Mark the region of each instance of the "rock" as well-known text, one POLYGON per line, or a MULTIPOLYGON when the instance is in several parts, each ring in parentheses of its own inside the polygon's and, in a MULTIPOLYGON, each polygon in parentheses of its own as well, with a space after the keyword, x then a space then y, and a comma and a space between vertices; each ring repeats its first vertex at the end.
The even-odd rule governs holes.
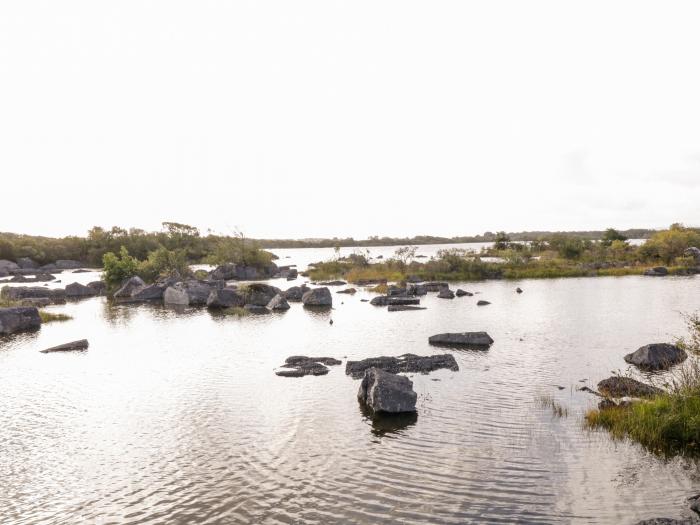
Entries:
POLYGON ((661 266, 657 267, 651 268, 644 272, 645 277, 646 276, 667 276, 669 273, 668 268, 661 266))
POLYGON ((9 334, 21 331, 26 331, 40 328, 41 324, 41 319, 38 311, 36 307, 12 307, 10 308, 0 308, 0 334, 9 334))
POLYGON ((516 287, 516 293, 520 294, 524 292, 523 291, 519 286, 517 289, 516 287))
POLYGON ((114 298, 127 298, 131 297, 132 293, 136 290, 145 286, 145 282, 141 278, 137 276, 133 276, 125 281, 122 285, 114 294, 114 298))
POLYGON ((163 301, 165 305, 184 306, 189 306, 189 297, 187 291, 182 287, 176 286, 170 286, 166 288, 163 294, 163 301))
POLYGON ((421 373, 425 374, 438 369, 447 369, 458 372, 459 368, 457 362, 451 354, 438 354, 430 356, 419 356, 412 354, 405 354, 398 357, 388 357, 384 356, 375 358, 370 358, 359 361, 347 361, 346 366, 346 374, 351 376, 356 379, 362 377, 367 369, 374 367, 393 373, 421 373))
POLYGON ((491 304, 489 301, 484 300, 480 300, 477 302, 477 306, 483 306, 491 304))
POLYGON ((365 373, 359 388, 358 397, 360 402, 375 413, 392 413, 415 412, 417 395, 413 388, 413 383, 408 378, 375 368, 369 368, 365 373))
POLYGON ((387 309, 389 312, 406 311, 411 311, 424 310, 428 308, 424 307, 408 305, 389 305, 387 309))
POLYGON ((306 306, 323 306, 325 307, 332 306, 332 296, 327 286, 322 288, 318 288, 312 289, 306 292, 302 297, 302 303, 306 306))
POLYGON ((327 374, 329 370, 325 365, 333 366, 342 364, 340 360, 328 357, 318 357, 292 356, 287 358, 281 370, 275 371, 276 375, 284 377, 300 377, 308 375, 318 376, 327 374))
POLYGON ((633 353, 628 354, 623 358, 627 362, 645 370, 665 370, 676 364, 683 362, 687 357, 686 352, 675 345, 663 343, 644 345, 633 353))
POLYGON ((52 281, 56 279, 53 275, 46 273, 38 273, 28 278, 25 274, 18 274, 14 275, 10 282, 21 282, 25 283, 38 282, 43 282, 52 281))
POLYGON ((145 301, 155 301, 162 300, 165 291, 163 286, 158 284, 151 284, 153 285, 148 285, 135 289, 132 293, 130 300, 136 302, 145 301))
POLYGON ((628 396, 633 397, 650 397, 662 393, 662 390, 628 377, 613 376, 598 383, 598 389, 603 395, 615 398, 620 398, 628 396))
POLYGON ((419 284, 410 284, 407 288, 406 293, 407 295, 416 296, 422 296, 427 294, 427 290, 425 285, 419 284))
POLYGON ((57 352, 72 351, 85 350, 89 347, 89 343, 86 339, 71 342, 45 349, 40 351, 42 353, 48 353, 57 352))
POLYGON ((66 286, 65 291, 66 297, 73 298, 78 298, 93 297, 99 294, 94 288, 75 282, 66 286))
POLYGON ((245 304, 255 305, 265 307, 278 294, 282 293, 280 289, 263 283, 253 283, 240 288, 239 291, 245 299, 245 304))
POLYGON ((456 294, 457 297, 469 296, 473 296, 473 293, 466 291, 462 289, 457 289, 456 294))
POLYGON ((427 282, 423 285, 427 291, 432 292, 438 292, 443 288, 449 288, 449 284, 446 282, 427 282))
POLYGON ((618 405, 612 399, 606 398, 601 400, 598 404, 598 410, 605 410, 613 408, 618 408, 618 405))
POLYGON ((300 286, 295 286, 290 288, 284 292, 284 296, 288 301, 297 302, 301 302, 304 293, 305 293, 310 289, 305 285, 300 286))
POLYGON ((62 289, 51 289, 43 287, 16 287, 4 286, 0 292, 0 297, 11 300, 20 300, 30 298, 47 298, 51 299, 52 303, 61 302, 65 302, 66 291, 62 289))
POLYGON ((55 270, 78 269, 87 266, 80 261, 70 260, 58 260, 53 263, 47 264, 40 267, 41 270, 51 272, 55 270))
POLYGON ((354 288, 348 288, 346 289, 337 291, 336 293, 341 294, 354 294, 358 291, 354 288))
POLYGON ((288 280, 295 280, 298 276, 298 270, 289 266, 279 267, 279 278, 285 278, 288 280))
POLYGON ((270 301, 266 306, 268 310, 275 311, 284 311, 290 309, 290 306, 285 298, 280 294, 276 294, 270 301))
MULTIPOLYGON (((202 281, 194 279, 191 279, 184 282, 178 283, 174 285, 174 288, 184 293, 187 297, 187 304, 193 306, 202 306, 207 304, 212 290, 219 288, 219 283, 223 283, 223 281, 202 281)), ((180 305, 185 303, 176 303, 180 305)))
POLYGON ((478 347, 488 347, 493 344, 494 341, 486 332, 483 331, 479 332, 445 333, 433 335, 429 337, 429 343, 435 345, 452 345, 478 347))
POLYGON ((107 287, 105 282, 103 281, 93 281, 86 285, 94 290, 96 295, 103 295, 106 291, 107 287))
POLYGON ((237 265, 232 263, 228 263, 218 267, 210 273, 211 280, 253 280, 270 278, 279 273, 278 268, 274 263, 261 267, 257 267, 241 265, 237 265))
POLYGON ((22 269, 35 269, 39 268, 39 264, 32 259, 28 257, 21 257, 16 260, 16 264, 22 269))
POLYGON ((387 291, 387 295, 390 296, 403 296, 407 295, 407 288, 405 287, 401 287, 393 285, 392 285, 388 287, 387 291))
POLYGON ((245 304, 244 308, 249 312, 251 313, 260 314, 265 314, 270 313, 270 309, 269 311, 266 306, 264 306, 253 304, 245 304))
POLYGON ((19 301, 19 305, 22 306, 36 307, 38 308, 47 306, 53 303, 49 297, 42 297, 40 298, 26 298, 19 301))
POLYGON ((402 305, 416 305, 420 304, 420 298, 398 296, 394 297, 384 296, 377 296, 372 299, 369 303, 375 306, 402 305))
POLYGON ((343 286, 347 284, 347 282, 340 280, 336 280, 332 281, 328 281, 319 283, 320 286, 343 286))
POLYGON ((245 298, 237 290, 230 288, 224 288, 220 289, 212 289, 207 300, 207 307, 214 309, 220 309, 234 307, 241 307, 245 305, 245 298))
POLYGON ((19 265, 12 261, 6 260, 0 260, 0 272, 2 272, 6 275, 12 273, 16 270, 20 269, 19 265))
POLYGON ((455 295, 453 291, 452 291, 448 288, 442 288, 439 292, 437 296, 438 298, 449 299, 454 299, 455 295))

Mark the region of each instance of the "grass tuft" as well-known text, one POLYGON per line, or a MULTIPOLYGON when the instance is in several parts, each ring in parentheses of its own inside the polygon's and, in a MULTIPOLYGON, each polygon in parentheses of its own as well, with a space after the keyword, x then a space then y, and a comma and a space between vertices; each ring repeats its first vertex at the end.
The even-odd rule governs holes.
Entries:
POLYGON ((537 404, 542 408, 551 409, 553 416, 560 418, 568 416, 568 409, 556 401, 553 396, 548 394, 546 395, 539 395, 536 399, 537 404))

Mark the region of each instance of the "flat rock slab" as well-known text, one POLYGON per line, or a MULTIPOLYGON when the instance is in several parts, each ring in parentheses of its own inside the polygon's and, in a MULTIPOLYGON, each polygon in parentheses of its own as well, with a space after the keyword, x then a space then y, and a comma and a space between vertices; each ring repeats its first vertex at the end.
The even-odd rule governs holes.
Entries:
POLYGON ((477 302, 477 306, 483 306, 491 304, 489 301, 484 300, 480 300, 477 302))
POLYGON ((373 298, 369 303, 375 306, 402 305, 416 305, 420 304, 420 299, 415 297, 393 296, 379 296, 373 298))
POLYGON ((351 376, 355 379, 359 379, 363 377, 366 370, 374 367, 392 373, 421 373, 426 374, 432 371, 440 369, 448 369, 454 371, 458 371, 459 367, 453 355, 449 354, 440 354, 429 356, 420 356, 412 354, 405 354, 398 357, 393 357, 385 356, 365 359, 360 361, 347 361, 346 366, 346 374, 351 376))
POLYGON ((494 340, 485 332, 479 332, 445 333, 433 335, 429 339, 429 343, 436 345, 465 346, 478 347, 488 347, 493 344, 494 340))
POLYGON ((662 390, 631 378, 625 377, 614 376, 598 382, 598 389, 604 395, 615 398, 628 397, 650 397, 662 393, 662 390))
POLYGON ((276 371, 276 375, 283 377, 302 377, 308 375, 318 376, 327 374, 329 370, 326 365, 331 366, 340 365, 342 362, 334 358, 325 357, 292 356, 286 359, 285 363, 280 370, 276 371))
POLYGON ((77 351, 86 350, 89 346, 88 340, 84 339, 82 340, 74 341, 42 350, 39 352, 44 353, 60 352, 73 351, 77 351))
POLYGON ((644 345, 633 353, 628 354, 623 358, 627 362, 645 370, 665 370, 675 365, 684 361, 687 357, 687 353, 676 345, 662 343, 644 345))
POLYGON ((389 305, 388 307, 388 311, 390 312, 405 311, 411 311, 426 310, 427 308, 425 307, 409 305, 389 305))
POLYGON ((395 414, 399 413, 414 412, 417 398, 417 394, 413 389, 413 383, 406 377, 397 375, 378 368, 370 368, 365 371, 358 393, 358 400, 375 413, 395 414))

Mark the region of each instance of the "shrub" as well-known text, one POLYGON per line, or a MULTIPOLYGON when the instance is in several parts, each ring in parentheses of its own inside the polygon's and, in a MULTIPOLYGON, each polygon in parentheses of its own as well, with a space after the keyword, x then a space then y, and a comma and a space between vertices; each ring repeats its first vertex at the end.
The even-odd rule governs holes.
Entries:
POLYGON ((118 256, 111 251, 103 255, 103 278, 108 285, 113 285, 118 284, 127 279, 136 275, 139 267, 139 261, 130 255, 126 247, 122 246, 118 256))

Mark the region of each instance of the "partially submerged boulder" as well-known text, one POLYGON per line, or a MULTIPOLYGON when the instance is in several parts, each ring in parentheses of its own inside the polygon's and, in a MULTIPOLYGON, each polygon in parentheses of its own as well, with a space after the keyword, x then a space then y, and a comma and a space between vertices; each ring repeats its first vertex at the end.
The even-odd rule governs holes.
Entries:
POLYGON ((38 329, 41 325, 41 319, 38 311, 36 307, 13 307, 9 308, 0 308, 0 334, 9 334, 17 332, 38 329))
POLYGON ((675 345, 664 343, 657 343, 643 346, 636 351, 625 356, 624 360, 628 363, 635 365, 644 370, 665 370, 676 364, 683 362, 687 357, 687 353, 682 349, 675 345))
POLYGON ((266 306, 268 310, 275 311, 285 311, 291 308, 286 299, 280 294, 276 294, 270 301, 266 306))
POLYGON ((318 376, 327 374, 329 370, 327 366, 341 365, 341 361, 328 357, 318 357, 292 356, 287 358, 284 365, 282 365, 281 369, 276 371, 276 375, 284 377, 300 377, 308 375, 318 376))
POLYGON ((189 297, 186 290, 181 287, 176 286, 170 286, 164 291, 163 296, 163 301, 165 305, 180 306, 189 306, 189 297))
POLYGON ((266 307, 269 302, 277 295, 281 293, 280 289, 273 286, 261 283, 252 283, 240 288, 239 292, 244 296, 246 305, 250 304, 251 305, 266 307))
POLYGON ((88 340, 84 339, 82 340, 74 341, 42 350, 39 352, 44 353, 60 352, 73 351, 77 351, 86 350, 89 346, 88 340))
POLYGON ((387 309, 389 312, 406 311, 415 311, 428 309, 425 307, 409 305, 389 305, 387 309))
POLYGON ((73 298, 80 298, 93 297, 99 295, 99 291, 92 287, 75 282, 66 286, 65 291, 66 297, 73 298))
POLYGON ((469 296, 473 296, 473 293, 466 291, 462 289, 457 289, 457 291, 455 293, 457 297, 469 296))
POLYGON ((445 288, 449 288, 449 283, 445 282, 427 282, 423 285, 427 291, 432 292, 438 292, 442 289, 445 288))
POLYGON ((410 284, 407 286, 406 295, 421 296, 426 295, 428 291, 425 286, 426 285, 420 284, 410 284))
POLYGON ((484 300, 480 300, 477 302, 477 306, 483 306, 491 304, 489 301, 484 300))
POLYGON ((338 280, 332 280, 334 281, 330 281, 320 282, 319 285, 322 286, 343 286, 347 284, 347 282, 346 281, 338 280))
POLYGON ((437 296, 438 298, 449 299, 454 299, 455 295, 453 291, 448 288, 442 288, 439 292, 437 296))
POLYGON ((364 405, 375 413, 394 413, 415 412, 417 395, 413 388, 413 383, 407 377, 401 376, 375 368, 369 368, 365 373, 358 391, 358 400, 364 405))
POLYGON ((157 301, 163 299, 165 289, 163 285, 159 284, 151 284, 136 289, 132 292, 130 300, 138 302, 157 301))
POLYGON ((322 287, 309 290, 302 297, 302 303, 306 306, 318 306, 327 307, 332 306, 332 295, 327 287, 322 287))
POLYGON ((628 397, 649 397, 657 395, 664 392, 660 389, 628 377, 613 376, 603 380, 598 383, 598 389, 603 395, 615 398, 628 397))
POLYGON ((476 347, 488 347, 493 344, 494 340, 484 331, 477 332, 443 333, 434 335, 429 337, 429 343, 436 345, 467 346, 476 347))
POLYGON ((125 281, 122 285, 114 294, 114 298, 127 298, 131 297, 132 293, 136 290, 145 286, 145 282, 141 278, 137 276, 133 276, 125 281))
POLYGON ((214 309, 221 309, 233 307, 242 307, 245 303, 245 298, 236 289, 230 288, 223 288, 221 289, 215 289, 211 291, 207 301, 207 307, 214 309))
POLYGON ((420 299, 416 297, 392 296, 377 296, 372 299, 369 303, 375 306, 402 305, 416 305, 420 304, 420 299))
POLYGON ((21 257, 16 260, 17 265, 22 269, 35 269, 39 268, 39 264, 32 259, 28 257, 21 257))
POLYGON ((351 287, 346 289, 337 291, 336 293, 341 294, 354 294, 358 291, 356 289, 351 287))
POLYGON ((165 304, 185 306, 189 305, 196 306, 201 306, 207 304, 212 290, 218 288, 218 282, 214 281, 202 281, 193 279, 182 282, 178 282, 166 288, 163 294, 163 300, 165 304))
POLYGON ((427 373, 439 369, 447 369, 458 372, 459 368, 454 356, 450 354, 438 354, 430 356, 420 356, 413 354, 405 354, 397 357, 389 357, 385 356, 365 359, 360 361, 347 361, 346 366, 346 374, 358 379, 363 376, 366 370, 373 367, 381 369, 393 373, 405 372, 406 373, 427 373))

